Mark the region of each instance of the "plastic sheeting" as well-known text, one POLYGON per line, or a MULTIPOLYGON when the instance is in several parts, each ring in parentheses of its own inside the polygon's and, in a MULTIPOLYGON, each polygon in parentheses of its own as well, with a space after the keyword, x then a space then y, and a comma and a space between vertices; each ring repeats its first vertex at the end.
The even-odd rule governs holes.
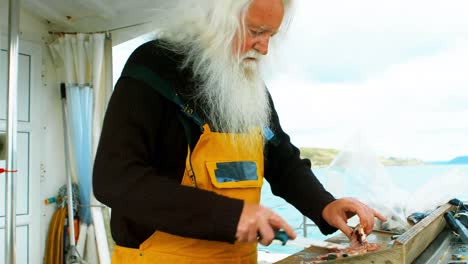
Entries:
MULTIPOLYGON (((66 85, 67 99, 67 107, 70 122, 69 126, 71 138, 70 168, 73 178, 79 185, 81 206, 79 211, 81 222, 89 225, 87 233, 93 232, 93 236, 88 238, 86 244, 88 249, 90 243, 98 245, 99 261, 102 264, 110 263, 110 256, 100 207, 92 193, 92 165, 101 130, 101 126, 106 107, 112 90, 111 69, 111 56, 112 47, 110 39, 104 33, 88 34, 79 33, 77 34, 65 34, 54 41, 50 46, 51 55, 57 68, 58 74, 66 85), (90 223, 94 223, 94 227, 90 223)), ((80 240, 83 240, 86 233, 80 235, 80 240)), ((88 255, 91 259, 95 257, 88 255)))
POLYGON ((379 222, 377 228, 402 233, 410 227, 406 217, 416 212, 427 212, 433 210, 438 206, 447 202, 453 198, 465 198, 468 179, 464 172, 454 167, 447 166, 421 165, 416 167, 402 166, 399 173, 405 175, 396 175, 395 168, 385 167, 381 162, 375 150, 362 135, 357 135, 345 146, 343 150, 335 159, 327 170, 325 187, 337 197, 355 197, 369 205, 387 217, 388 221, 384 223, 379 222), (417 178, 415 169, 423 172, 426 176, 417 178), (404 180, 404 185, 397 181, 396 176, 404 180))

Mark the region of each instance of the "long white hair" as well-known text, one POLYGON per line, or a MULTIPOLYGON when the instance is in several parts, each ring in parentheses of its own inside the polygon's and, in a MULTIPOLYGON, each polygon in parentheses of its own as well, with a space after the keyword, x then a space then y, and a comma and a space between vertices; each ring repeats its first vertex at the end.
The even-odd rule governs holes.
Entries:
MULTIPOLYGON (((253 0, 180 0, 174 2, 172 7, 166 8, 156 21, 156 27, 162 31, 162 38, 173 44, 170 48, 186 56, 181 67, 189 67, 198 83, 197 92, 193 99, 206 107, 205 114, 215 130, 230 132, 247 132, 253 127, 264 127, 268 125, 270 117, 270 109, 267 92, 260 74, 260 68, 255 64, 242 64, 243 57, 240 53, 240 44, 237 52, 234 48, 234 42, 242 43, 245 36, 245 17, 249 7, 253 0)), ((282 0, 285 10, 282 28, 289 23, 292 0, 282 0)), ((263 57, 257 54, 250 52, 247 56, 263 57)), ((262 57, 262 67, 265 62, 262 57)))

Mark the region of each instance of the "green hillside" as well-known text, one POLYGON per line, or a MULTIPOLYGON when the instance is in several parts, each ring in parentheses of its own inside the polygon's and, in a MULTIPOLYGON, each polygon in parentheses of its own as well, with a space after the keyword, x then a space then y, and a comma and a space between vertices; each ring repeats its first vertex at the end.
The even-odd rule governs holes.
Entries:
MULTIPOLYGON (((301 153, 301 157, 310 159, 313 167, 325 167, 329 165, 340 152, 340 151, 335 149, 319 148, 300 148, 301 153)), ((401 166, 418 165, 422 165, 425 163, 421 160, 409 158, 385 157, 380 157, 380 160, 384 166, 401 166)))
POLYGON ((300 148, 302 158, 307 158, 312 161, 312 166, 315 167, 324 167, 328 166, 339 153, 339 151, 334 149, 316 148, 300 148))

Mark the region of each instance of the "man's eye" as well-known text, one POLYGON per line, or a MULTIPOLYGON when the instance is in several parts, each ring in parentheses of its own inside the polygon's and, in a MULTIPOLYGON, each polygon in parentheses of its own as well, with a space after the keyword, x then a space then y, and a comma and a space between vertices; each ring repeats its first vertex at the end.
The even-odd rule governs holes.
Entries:
POLYGON ((264 33, 262 31, 254 30, 250 30, 251 34, 251 35, 256 36, 262 35, 264 33))

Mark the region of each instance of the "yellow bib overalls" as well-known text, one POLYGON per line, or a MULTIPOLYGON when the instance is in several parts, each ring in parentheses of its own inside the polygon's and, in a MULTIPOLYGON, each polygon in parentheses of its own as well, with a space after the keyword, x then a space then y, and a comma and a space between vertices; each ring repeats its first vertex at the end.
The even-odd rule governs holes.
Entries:
MULTIPOLYGON (((197 188, 212 191, 222 195, 243 200, 250 203, 259 203, 261 186, 263 182, 263 139, 261 133, 257 130, 251 134, 228 134, 211 132, 208 126, 204 124, 204 130, 192 153, 188 153, 186 161, 186 168, 181 185, 193 186, 196 184, 197 188), (241 152, 239 147, 248 145, 253 147, 254 151, 241 152), (244 176, 237 176, 234 172, 245 172, 244 176)), ((116 246, 112 259, 112 264, 126 264, 130 263, 141 264, 164 263, 257 263, 257 243, 238 243, 232 244, 228 243, 188 238, 174 235, 167 233, 156 231, 150 238, 140 245, 139 249, 133 249, 116 246)))

